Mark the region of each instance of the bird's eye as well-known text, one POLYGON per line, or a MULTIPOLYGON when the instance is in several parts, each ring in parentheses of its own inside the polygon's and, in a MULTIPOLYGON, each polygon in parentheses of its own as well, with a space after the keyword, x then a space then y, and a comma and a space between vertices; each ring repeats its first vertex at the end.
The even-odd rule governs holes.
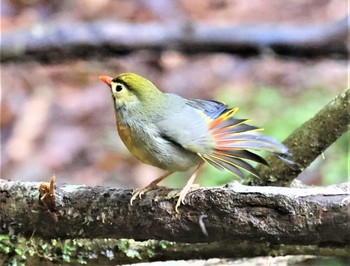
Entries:
POLYGON ((123 84, 117 83, 112 83, 112 91, 115 93, 119 93, 123 91, 125 87, 123 84))
POLYGON ((123 90, 123 86, 118 84, 116 87, 116 92, 119 92, 123 90))

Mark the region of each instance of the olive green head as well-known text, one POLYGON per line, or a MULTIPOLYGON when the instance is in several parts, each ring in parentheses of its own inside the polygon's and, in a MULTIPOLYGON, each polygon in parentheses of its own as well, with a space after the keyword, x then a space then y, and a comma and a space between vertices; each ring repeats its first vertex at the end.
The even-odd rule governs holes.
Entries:
POLYGON ((161 100, 164 94, 158 90, 154 84, 148 80, 136 74, 132 73, 123 73, 114 78, 106 76, 100 76, 99 78, 109 86, 111 91, 112 97, 116 108, 139 105, 146 106, 150 106, 154 105, 155 101, 161 100))

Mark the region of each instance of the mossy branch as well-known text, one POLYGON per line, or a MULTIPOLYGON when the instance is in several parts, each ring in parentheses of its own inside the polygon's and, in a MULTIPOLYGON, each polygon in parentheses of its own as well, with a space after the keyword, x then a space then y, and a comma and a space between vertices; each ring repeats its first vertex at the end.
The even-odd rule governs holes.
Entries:
POLYGON ((45 238, 61 238, 65 239, 84 238, 131 238, 137 240, 153 239, 186 242, 211 242, 237 239, 262 243, 298 245, 319 245, 330 244, 340 246, 348 244, 350 237, 350 214, 349 195, 350 183, 324 188, 300 188, 254 187, 235 184, 223 188, 199 189, 190 193, 186 198, 186 205, 180 207, 178 214, 174 211, 175 200, 173 196, 177 191, 167 189, 150 191, 140 200, 136 200, 134 206, 130 206, 131 190, 111 188, 64 185, 56 185, 54 193, 54 207, 42 202, 43 196, 38 194, 40 183, 15 182, 0 180, 0 234, 12 233, 45 238))
POLYGON ((265 158, 271 167, 261 166, 257 168, 261 178, 251 177, 247 183, 253 185, 289 186, 292 181, 306 168, 323 152, 343 134, 349 130, 350 122, 350 89, 348 88, 332 100, 313 117, 304 123, 298 128, 283 142, 290 150, 294 164, 288 164, 281 160, 277 157, 272 155, 265 158))
POLYGON ((0 235, 0 265, 25 263, 27 265, 38 265, 44 262, 79 264, 98 265, 117 265, 142 262, 180 260, 189 260, 217 258, 246 258, 260 256, 312 255, 315 256, 330 256, 347 257, 350 253, 350 246, 341 247, 286 245, 271 245, 267 243, 256 243, 248 241, 228 241, 205 243, 180 243, 165 241, 150 240, 141 242, 132 240, 124 239, 117 240, 113 239, 102 239, 46 240, 37 237, 27 238, 16 236, 0 235))

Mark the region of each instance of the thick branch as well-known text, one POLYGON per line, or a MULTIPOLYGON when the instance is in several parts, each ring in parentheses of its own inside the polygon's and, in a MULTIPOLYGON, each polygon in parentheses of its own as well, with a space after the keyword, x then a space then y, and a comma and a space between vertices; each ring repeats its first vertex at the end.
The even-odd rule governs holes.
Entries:
POLYGON ((265 159, 269 162, 270 167, 263 166, 259 166, 258 170, 261 178, 252 177, 248 182, 253 185, 266 185, 287 186, 324 151, 343 134, 348 131, 350 124, 350 89, 347 89, 337 96, 324 107, 313 117, 307 121, 294 131, 283 143, 289 148, 292 155, 292 159, 295 163, 291 165, 284 162, 277 157, 272 155, 265 159))
POLYGON ((32 58, 43 61, 69 59, 73 57, 94 56, 108 56, 127 53, 141 49, 160 50, 175 49, 189 53, 208 52, 220 52, 237 53, 241 55, 256 55, 268 50, 280 55, 311 57, 336 55, 346 59, 349 53, 347 45, 348 39, 348 16, 339 21, 326 25, 295 26, 267 25, 248 25, 221 27, 197 23, 191 23, 170 25, 152 24, 125 24, 103 21, 87 23, 63 24, 51 23, 39 25, 29 28, 2 34, 1 42, 1 61, 22 60, 32 58))
POLYGON ((151 240, 140 242, 124 239, 119 240, 111 239, 100 239, 46 240, 34 237, 27 239, 22 237, 12 236, 0 236, 0 264, 2 265, 11 260, 24 258, 27 265, 39 265, 43 258, 58 263, 63 263, 68 262, 75 264, 108 265, 156 261, 177 260, 190 260, 217 258, 240 258, 245 257, 268 256, 305 255, 330 256, 335 256, 348 257, 350 254, 350 246, 340 247, 299 246, 297 245, 271 245, 264 243, 257 243, 246 241, 229 241, 205 243, 197 243, 193 244, 151 240), (19 249, 23 253, 17 254, 19 249))
POLYGON ((39 183, 31 183, 11 182, 3 180, 0 183, 0 218, 1 222, 0 233, 5 235, 9 232, 20 233, 29 236, 33 235, 46 238, 131 238, 138 240, 155 239, 186 242, 208 242, 230 240, 268 242, 273 244, 310 245, 322 245, 331 243, 340 246, 347 244, 350 239, 350 226, 349 183, 336 187, 304 189, 300 188, 252 187, 236 184, 232 187, 196 190, 187 196, 187 205, 181 206, 178 215, 174 210, 174 200, 171 196, 176 191, 166 190, 157 190, 150 192, 141 200, 137 200, 134 206, 129 205, 131 191, 113 188, 61 185, 56 186, 55 214, 39 203, 39 183))

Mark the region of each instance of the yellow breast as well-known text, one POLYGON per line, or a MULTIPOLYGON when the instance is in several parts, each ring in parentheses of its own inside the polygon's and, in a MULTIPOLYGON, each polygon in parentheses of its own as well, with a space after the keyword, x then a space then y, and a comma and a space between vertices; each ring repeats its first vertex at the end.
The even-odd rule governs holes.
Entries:
POLYGON ((140 146, 140 143, 136 143, 137 136, 134 136, 133 133, 128 125, 123 123, 118 119, 117 120, 117 127, 118 133, 121 139, 129 151, 137 158, 145 163, 152 164, 151 162, 148 158, 149 155, 146 153, 144 148, 142 144, 140 146))
POLYGON ((133 146, 132 139, 132 134, 130 128, 130 127, 125 124, 121 123, 118 119, 117 122, 117 127, 118 133, 123 142, 129 150, 133 146))

